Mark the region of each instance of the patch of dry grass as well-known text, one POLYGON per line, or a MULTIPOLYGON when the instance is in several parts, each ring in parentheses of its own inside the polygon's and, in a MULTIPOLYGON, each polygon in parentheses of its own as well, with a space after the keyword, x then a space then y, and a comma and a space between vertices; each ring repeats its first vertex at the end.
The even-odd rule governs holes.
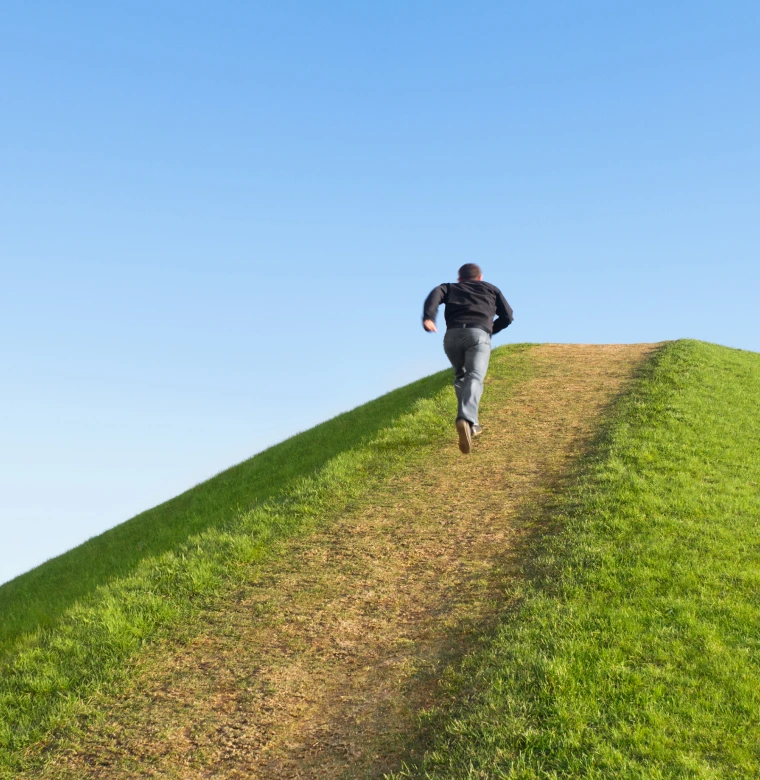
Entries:
POLYGON ((542 518, 541 507, 572 470, 573 460, 589 446, 603 412, 628 383, 652 346, 542 345, 531 350, 532 378, 509 391, 508 366, 494 358, 484 398, 482 433, 468 458, 459 455, 453 425, 450 443, 410 470, 385 480, 334 521, 309 535, 284 542, 282 553, 260 564, 251 582, 204 614, 205 631, 160 644, 138 663, 138 683, 128 696, 109 703, 106 717, 70 749, 53 756, 44 777, 280 778, 379 777, 420 754, 427 737, 416 729, 419 711, 444 704, 438 682, 442 673, 488 631, 510 596, 510 578, 517 577, 516 540, 542 518))

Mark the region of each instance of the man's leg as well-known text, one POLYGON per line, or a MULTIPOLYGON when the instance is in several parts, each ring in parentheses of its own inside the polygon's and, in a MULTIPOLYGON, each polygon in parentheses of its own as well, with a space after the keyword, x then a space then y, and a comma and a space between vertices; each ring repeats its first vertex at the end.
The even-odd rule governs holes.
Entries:
POLYGON ((465 360, 467 344, 462 337, 466 330, 447 330, 445 335, 443 344, 445 352, 451 364, 454 371, 454 387, 458 403, 458 417, 461 405, 460 399, 462 386, 465 378, 465 360))
POLYGON ((471 426, 469 422, 462 418, 462 391, 466 378, 466 370, 465 365, 467 348, 470 344, 470 340, 467 335, 467 329, 453 329, 447 330, 444 340, 444 349, 454 369, 454 385, 458 408, 456 423, 459 439, 459 449, 464 454, 468 454, 471 449, 471 426))
POLYGON ((488 366, 490 355, 490 335, 479 329, 452 329, 447 331, 444 341, 444 349, 454 369, 455 377, 454 385, 458 403, 456 427, 459 435, 459 448, 465 455, 470 452, 472 435, 479 433, 478 418, 478 406, 482 391, 483 382, 488 366), (473 432, 473 426, 478 426, 478 430, 473 432))
POLYGON ((468 421, 473 425, 479 425, 478 412, 479 404, 483 389, 483 384, 489 364, 491 348, 491 339, 489 334, 479 329, 468 329, 464 331, 471 335, 470 343, 464 354, 464 374, 458 397, 459 405, 458 416, 468 421))

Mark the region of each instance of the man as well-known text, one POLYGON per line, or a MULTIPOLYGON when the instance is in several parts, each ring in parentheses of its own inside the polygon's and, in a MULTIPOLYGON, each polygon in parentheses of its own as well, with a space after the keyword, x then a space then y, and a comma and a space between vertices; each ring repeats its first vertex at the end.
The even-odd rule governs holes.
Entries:
POLYGON ((456 423, 460 452, 470 454, 472 438, 482 432, 478 417, 478 408, 490 357, 492 333, 497 333, 513 322, 513 311, 499 289, 491 284, 482 280, 482 272, 478 265, 468 262, 459 269, 457 283, 442 284, 432 290, 425 301, 423 311, 423 328, 429 332, 437 332, 435 321, 439 304, 444 303, 447 329, 444 339, 444 350, 454 369, 455 375, 454 385, 458 403, 456 423))

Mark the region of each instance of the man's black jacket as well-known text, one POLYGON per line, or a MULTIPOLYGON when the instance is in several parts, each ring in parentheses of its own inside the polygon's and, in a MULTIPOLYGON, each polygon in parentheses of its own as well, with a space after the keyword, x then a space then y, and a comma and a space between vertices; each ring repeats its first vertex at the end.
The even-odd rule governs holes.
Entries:
POLYGON ((513 311, 499 289, 488 282, 474 280, 455 283, 444 283, 433 289, 425 301, 423 311, 423 320, 435 320, 440 303, 445 303, 445 320, 448 328, 465 326, 481 328, 489 333, 497 333, 513 322, 513 311), (499 319, 492 321, 497 314, 499 319))

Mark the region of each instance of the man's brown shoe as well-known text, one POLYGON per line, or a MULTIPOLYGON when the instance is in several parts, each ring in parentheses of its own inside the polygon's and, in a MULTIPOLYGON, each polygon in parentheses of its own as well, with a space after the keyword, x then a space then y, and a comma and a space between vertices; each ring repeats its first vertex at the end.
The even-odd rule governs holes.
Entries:
POLYGON ((461 418, 456 420, 456 426, 459 437, 459 449, 464 454, 469 454, 471 450, 471 426, 470 422, 461 418))

